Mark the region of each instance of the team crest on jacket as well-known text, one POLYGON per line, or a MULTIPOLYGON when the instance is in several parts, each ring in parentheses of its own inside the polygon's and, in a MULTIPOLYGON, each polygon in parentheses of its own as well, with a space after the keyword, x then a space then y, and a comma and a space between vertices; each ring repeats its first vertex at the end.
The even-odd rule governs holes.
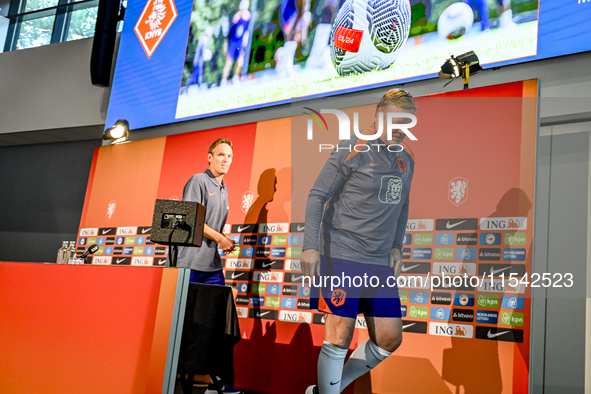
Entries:
POLYGON ((381 179, 381 185, 379 194, 378 198, 380 202, 388 204, 396 204, 400 203, 401 199, 402 189, 403 187, 401 178, 397 176, 383 176, 381 179))
POLYGON ((397 162, 398 164, 399 169, 403 172, 406 172, 407 169, 405 161, 403 158, 398 158, 397 162))

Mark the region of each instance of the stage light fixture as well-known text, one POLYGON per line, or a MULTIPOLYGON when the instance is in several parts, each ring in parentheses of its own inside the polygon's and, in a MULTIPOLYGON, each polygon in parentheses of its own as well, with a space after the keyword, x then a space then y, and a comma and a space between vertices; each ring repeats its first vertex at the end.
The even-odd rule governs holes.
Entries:
POLYGON ((113 140, 111 144, 116 144, 127 141, 129 137, 129 124, 127 120, 118 120, 115 124, 104 132, 103 137, 104 140, 113 140))
MULTIPOLYGON (((439 78, 446 79, 454 79, 463 76, 464 89, 468 89, 470 76, 475 74, 482 69, 478 57, 473 50, 456 57, 453 56, 449 59, 441 66, 441 70, 439 73, 439 78)), ((451 81, 444 85, 447 86, 451 81)))

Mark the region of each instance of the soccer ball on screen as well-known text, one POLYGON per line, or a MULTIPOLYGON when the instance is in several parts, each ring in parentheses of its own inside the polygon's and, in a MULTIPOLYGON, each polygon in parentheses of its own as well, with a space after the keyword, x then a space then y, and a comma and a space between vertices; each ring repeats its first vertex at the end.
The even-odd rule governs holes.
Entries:
POLYGON ((411 14, 409 0, 346 0, 337 14, 330 36, 330 45, 331 59, 335 68, 339 75, 344 75, 367 72, 378 69, 385 69, 391 66, 399 55, 401 49, 408 38, 411 20, 411 14))
POLYGON ((438 33, 441 38, 450 40, 459 38, 468 32, 472 27, 474 19, 474 14, 472 8, 466 3, 461 2, 452 4, 447 8, 444 11, 441 15, 438 21, 438 33))

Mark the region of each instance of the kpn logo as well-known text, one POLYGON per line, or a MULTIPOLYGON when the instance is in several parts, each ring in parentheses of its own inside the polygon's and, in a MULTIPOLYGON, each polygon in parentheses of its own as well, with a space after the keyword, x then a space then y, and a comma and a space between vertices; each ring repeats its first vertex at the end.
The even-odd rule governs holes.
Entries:
POLYGON ((522 246, 526 245, 526 233, 522 232, 518 232, 514 233, 506 233, 504 237, 504 244, 507 245, 518 246, 522 246))
MULTIPOLYGON (((405 134, 411 140, 416 141, 417 139, 409 129, 417 125, 417 119, 415 115, 410 113, 398 112, 378 113, 375 133, 370 135, 362 134, 359 128, 359 112, 353 112, 353 123, 345 112, 334 109, 321 109, 320 112, 308 107, 303 107, 312 112, 303 114, 310 116, 307 122, 307 140, 314 140, 314 124, 317 124, 317 128, 322 131, 328 131, 328 125, 322 114, 332 114, 337 117, 338 125, 338 136, 339 140, 346 140, 350 138, 351 134, 351 122, 354 134, 358 139, 369 142, 364 145, 359 144, 354 146, 353 149, 358 152, 366 152, 373 149, 378 150, 381 148, 394 152, 399 152, 403 150, 402 146, 398 144, 393 144, 386 147, 383 143, 370 143, 370 141, 379 140, 385 131, 387 140, 393 140, 393 133, 399 131, 405 134)), ((328 149, 334 149, 336 145, 330 144, 319 144, 319 150, 328 149)))
POLYGON ((428 316, 428 307, 425 307, 411 306, 408 311, 408 313, 409 317, 416 318, 426 319, 428 316))
POLYGON ((414 240, 415 245, 431 245, 433 242, 433 235, 431 234, 416 234, 414 240))
POLYGON ((501 322, 503 325, 518 326, 523 326, 524 324, 524 315, 523 313, 511 312, 502 312, 501 315, 501 322))

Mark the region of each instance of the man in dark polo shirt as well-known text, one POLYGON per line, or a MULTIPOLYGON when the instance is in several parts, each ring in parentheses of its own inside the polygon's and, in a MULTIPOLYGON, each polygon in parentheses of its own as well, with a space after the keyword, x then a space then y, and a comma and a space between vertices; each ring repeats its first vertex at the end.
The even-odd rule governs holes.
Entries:
MULTIPOLYGON (((228 191, 223 179, 230 167, 233 157, 233 143, 228 139, 220 138, 213 142, 208 151, 209 168, 205 172, 194 175, 190 178, 184 188, 182 200, 198 202, 206 207, 206 212, 204 230, 204 235, 201 247, 179 247, 179 253, 177 266, 191 269, 190 282, 193 282, 225 286, 222 262, 218 251, 218 247, 227 254, 235 250, 235 245, 229 238, 222 234, 223 228, 226 222, 229 210, 228 191)), ((223 393, 241 394, 242 390, 231 387, 216 376, 223 393)), ((212 381, 204 394, 218 394, 212 381)), ((193 376, 189 381, 193 382, 193 376)))
POLYGON ((206 207, 206 211, 203 242, 201 247, 179 247, 178 267, 188 268, 192 270, 190 280, 192 282, 204 283, 216 285, 225 285, 222 263, 218 250, 218 246, 227 254, 235 250, 235 244, 222 233, 228 214, 229 207, 227 186, 223 181, 223 177, 228 171, 232 162, 233 154, 233 146, 231 140, 219 138, 211 145, 208 151, 209 168, 204 172, 192 176, 184 187, 183 200, 198 202, 206 207))

